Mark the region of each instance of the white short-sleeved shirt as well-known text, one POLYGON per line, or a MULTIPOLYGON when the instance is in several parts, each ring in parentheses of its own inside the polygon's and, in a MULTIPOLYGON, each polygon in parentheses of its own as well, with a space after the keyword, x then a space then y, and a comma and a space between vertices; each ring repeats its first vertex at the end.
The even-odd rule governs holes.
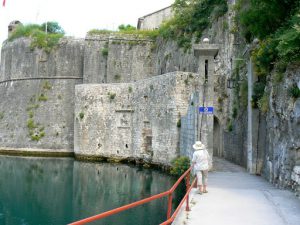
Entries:
POLYGON ((195 171, 204 170, 208 170, 209 168, 209 154, 207 150, 205 149, 203 150, 198 150, 193 153, 193 157, 192 162, 195 163, 194 168, 195 171))

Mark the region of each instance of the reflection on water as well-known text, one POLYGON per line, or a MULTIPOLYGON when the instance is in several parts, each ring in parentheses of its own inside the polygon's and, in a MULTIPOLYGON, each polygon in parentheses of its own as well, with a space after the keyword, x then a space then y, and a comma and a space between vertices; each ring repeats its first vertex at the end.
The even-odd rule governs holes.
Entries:
MULTIPOLYGON (((0 225, 56 225, 65 224, 112 209, 167 190, 174 184, 175 179, 159 171, 135 167, 122 164, 94 163, 74 161, 72 158, 26 158, 18 157, 0 156, 0 225)), ((90 224, 115 225, 151 225, 158 224, 166 219, 167 199, 163 198, 127 211, 105 219, 100 222, 95 222, 90 224)), ((176 202, 178 197, 178 194, 174 196, 176 202)))

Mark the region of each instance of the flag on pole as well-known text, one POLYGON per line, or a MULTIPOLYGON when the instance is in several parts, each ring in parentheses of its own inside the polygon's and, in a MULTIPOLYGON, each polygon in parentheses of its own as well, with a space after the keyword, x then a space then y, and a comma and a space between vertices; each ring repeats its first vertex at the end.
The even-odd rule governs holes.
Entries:
POLYGON ((3 0, 3 4, 2 4, 4 8, 6 1, 7 0, 3 0))

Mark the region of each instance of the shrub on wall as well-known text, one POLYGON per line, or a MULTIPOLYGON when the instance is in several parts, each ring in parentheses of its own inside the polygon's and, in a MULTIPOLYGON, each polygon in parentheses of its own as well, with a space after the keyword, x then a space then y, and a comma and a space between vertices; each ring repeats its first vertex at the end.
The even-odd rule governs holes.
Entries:
POLYGON ((173 175, 179 176, 183 174, 190 166, 190 160, 189 158, 185 156, 181 156, 171 161, 171 165, 172 165, 170 173, 173 175))

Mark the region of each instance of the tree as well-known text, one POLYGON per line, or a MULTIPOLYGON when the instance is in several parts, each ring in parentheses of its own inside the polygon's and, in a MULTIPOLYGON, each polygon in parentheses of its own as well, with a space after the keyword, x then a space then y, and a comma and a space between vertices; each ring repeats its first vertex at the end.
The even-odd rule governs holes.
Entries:
POLYGON ((47 31, 48 33, 63 34, 65 33, 62 27, 56 22, 50 21, 51 22, 47 22, 42 24, 41 27, 42 31, 46 31, 46 23, 47 23, 47 31))

